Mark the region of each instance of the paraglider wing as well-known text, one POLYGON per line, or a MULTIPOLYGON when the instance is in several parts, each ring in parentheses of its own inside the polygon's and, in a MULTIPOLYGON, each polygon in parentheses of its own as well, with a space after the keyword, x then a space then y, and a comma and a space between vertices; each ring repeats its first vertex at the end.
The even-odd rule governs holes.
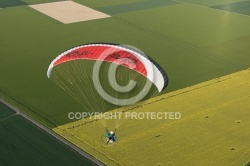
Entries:
POLYGON ((86 110, 92 112, 96 111, 100 112, 104 112, 121 106, 133 104, 141 100, 147 99, 158 94, 168 86, 168 79, 167 75, 160 65, 141 51, 130 46, 124 45, 101 43, 93 43, 91 44, 86 44, 75 47, 62 53, 53 60, 49 66, 47 73, 47 76, 72 96, 76 100, 83 105, 86 110))
POLYGON ((131 69, 145 76, 154 83, 160 93, 168 84, 168 78, 165 72, 155 61, 144 54, 127 46, 107 44, 86 44, 79 46, 75 47, 64 52, 54 59, 51 63, 48 69, 47 74, 48 78, 50 78, 54 67, 61 64, 76 60, 88 60, 97 61, 95 60, 110 62, 119 64, 131 69), (124 60, 129 60, 137 65, 129 65, 124 63, 124 60), (147 70, 151 65, 152 67, 153 71, 147 70), (116 61, 121 58, 123 61, 116 61))

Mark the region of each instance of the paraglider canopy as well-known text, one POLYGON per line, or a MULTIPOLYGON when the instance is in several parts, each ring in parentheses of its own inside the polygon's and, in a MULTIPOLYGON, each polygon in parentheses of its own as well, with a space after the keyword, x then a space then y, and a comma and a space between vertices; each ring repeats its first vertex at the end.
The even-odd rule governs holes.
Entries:
POLYGON ((133 104, 139 101, 148 99, 162 92, 168 86, 168 78, 166 72, 151 58, 138 49, 131 46, 125 45, 105 43, 93 43, 89 44, 84 44, 70 49, 57 56, 51 63, 47 71, 47 76, 62 88, 84 107, 86 112, 105 112, 119 107, 133 104))
POLYGON ((159 93, 168 85, 168 79, 166 74, 164 70, 152 59, 147 56, 142 52, 140 52, 131 47, 122 45, 112 44, 104 44, 96 43, 98 44, 92 43, 94 44, 87 44, 75 47, 64 52, 54 59, 51 63, 48 69, 47 73, 48 79, 51 76, 53 67, 70 61, 83 59, 88 60, 92 60, 96 61, 96 60, 109 62, 124 66, 133 70, 145 76, 157 86, 159 93))

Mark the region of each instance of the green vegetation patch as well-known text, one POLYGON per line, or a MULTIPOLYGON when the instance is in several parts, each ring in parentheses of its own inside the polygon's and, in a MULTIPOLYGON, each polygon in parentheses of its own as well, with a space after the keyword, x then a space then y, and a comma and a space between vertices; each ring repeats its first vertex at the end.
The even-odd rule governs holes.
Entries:
MULTIPOLYGON (((224 11, 214 10, 209 8, 186 4, 180 4, 176 5, 172 5, 146 10, 115 15, 121 20, 128 25, 146 32, 149 34, 154 34, 164 39, 165 43, 166 41, 183 48, 187 48, 194 51, 203 53, 202 59, 213 58, 222 62, 240 67, 244 69, 249 67, 249 63, 245 60, 249 58, 249 49, 247 44, 244 43, 250 43, 250 21, 249 17, 245 17, 228 12, 226 16, 224 11), (230 42, 233 42, 232 46, 226 45, 230 42), (232 53, 228 54, 227 55, 227 50, 232 53)), ((195 56, 193 55, 187 62, 192 62, 195 56)), ((166 54, 172 53, 165 48, 166 54)), ((174 53, 175 57, 180 54, 174 53)), ((166 56, 163 60, 167 60, 166 56)), ((164 55, 164 52, 160 53, 164 55)))
POLYGON ((20 0, 0 0, 0 8, 14 7, 19 6, 25 5, 28 4, 20 0))
POLYGON ((176 0, 177 2, 190 3, 192 6, 192 4, 194 5, 209 6, 213 6, 217 5, 228 4, 236 2, 247 1, 245 0, 176 0))
POLYGON ((2 103, 0 101, 0 121, 3 119, 8 117, 9 116, 14 114, 15 112, 14 111, 10 109, 2 103))
POLYGON ((35 4, 48 3, 53 2, 66 1, 64 0, 21 0, 23 1, 30 5, 35 4))
POLYGON ((0 8, 16 7, 20 6, 29 5, 35 4, 46 3, 60 1, 64 1, 62 0, 0 0, 0 8))
POLYGON ((94 164, 56 139, 25 119, 19 115, 15 115, 10 118, 0 121, 0 131, 1 135, 0 140, 0 158, 1 164, 6 166, 9 165, 21 166, 26 165, 35 165, 58 166, 66 166, 71 165, 80 166, 84 165, 89 166, 96 165, 94 164))
POLYGON ((152 8, 155 8, 163 6, 172 5, 178 3, 173 1, 167 0, 149 0, 147 1, 143 1, 132 3, 121 5, 114 6, 110 6, 99 8, 96 9, 98 10, 108 14, 115 14, 129 12, 133 11, 144 10, 152 8))
POLYGON ((243 2, 238 2, 227 4, 220 5, 214 6, 210 6, 213 8, 217 9, 224 10, 232 12, 246 15, 250 16, 250 1, 241 1, 243 2))
POLYGON ((89 0, 73 0, 76 2, 87 6, 93 8, 98 8, 112 6, 122 5, 134 3, 139 2, 148 1, 146 0, 128 0, 124 1, 112 0, 104 0, 106 1, 100 0, 91 1, 89 0))

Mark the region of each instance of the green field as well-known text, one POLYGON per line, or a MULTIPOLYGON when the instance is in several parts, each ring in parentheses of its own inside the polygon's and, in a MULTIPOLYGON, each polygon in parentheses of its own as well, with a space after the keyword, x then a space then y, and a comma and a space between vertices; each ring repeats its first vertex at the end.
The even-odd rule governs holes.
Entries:
MULTIPOLYGON (((79 44, 99 41, 129 44, 137 47, 153 58, 165 69, 169 76, 170 80, 170 84, 164 93, 185 87, 230 73, 244 69, 249 67, 249 63, 248 48, 247 44, 250 40, 249 36, 250 22, 249 18, 229 13, 226 16, 224 11, 219 11, 186 4, 177 4, 179 3, 155 8, 116 14, 110 18, 65 25, 26 6, 22 6, 13 8, 5 8, 0 11, 1 29, 1 59, 0 63, 1 69, 1 80, 0 84, 1 96, 9 101, 47 126, 51 127, 70 122, 66 115, 70 111, 77 111, 82 109, 80 105, 72 99, 62 90, 46 78, 46 71, 52 59, 65 50, 79 44), (225 23, 221 23, 226 19, 225 23)), ((97 5, 86 3, 92 8, 105 7, 103 3, 97 5)), ((110 1, 114 6, 121 5, 121 2, 110 1)), ((86 1, 77 1, 84 5, 86 1)))
POLYGON ((9 117, 10 116, 15 114, 15 112, 11 110, 6 106, 0 102, 0 111, 1 109, 0 116, 0 120, 2 120, 9 117))
MULTIPOLYGON (((169 85, 162 94, 168 93, 209 80, 249 68, 250 54, 249 50, 250 32, 249 1, 241 0, 180 0, 176 1, 166 0, 105 0, 97 0, 93 1, 85 0, 73 0, 76 2, 111 15, 112 17, 103 19, 67 24, 63 24, 27 6, 27 5, 58 1, 56 0, 0 0, 0 80, 0 96, 49 128, 54 128, 72 122, 68 117, 69 112, 87 111, 82 106, 46 77, 47 69, 51 61, 62 52, 74 46, 86 43, 99 42, 120 43, 134 46, 142 50, 162 66, 169 76, 169 85)), ((1 118, 9 117, 12 113, 6 112, 1 104, 1 118)), ((13 121, 12 117, 3 122, 13 121)), ((127 146, 127 151, 133 150, 127 146)), ((206 100, 201 102, 209 104, 206 100)), ((175 104, 181 104, 179 100, 175 104)), ((162 108, 168 108, 165 104, 162 108)), ((15 114, 13 118, 19 118, 15 114)), ((173 128, 171 132, 177 132, 173 128)), ((158 164, 155 160, 153 164, 158 164)))
POLYGON ((1 115, 0 122, 0 131, 1 135, 0 140, 0 161, 1 165, 8 166, 36 165, 57 166, 62 166, 75 165, 79 166, 83 164, 87 166, 91 166, 96 165, 88 160, 84 158, 79 154, 60 142, 55 138, 39 128, 21 116, 16 114, 14 116, 12 110, 0 103, 0 111, 1 115), (5 115, 10 115, 3 118, 3 111, 5 115))

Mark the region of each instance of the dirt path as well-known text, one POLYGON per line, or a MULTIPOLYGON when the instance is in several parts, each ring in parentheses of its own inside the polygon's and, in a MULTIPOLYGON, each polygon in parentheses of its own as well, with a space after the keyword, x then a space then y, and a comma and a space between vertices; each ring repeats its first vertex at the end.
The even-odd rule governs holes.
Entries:
POLYGON ((0 102, 7 106, 8 107, 16 112, 17 113, 13 115, 19 114, 20 115, 31 122, 51 135, 68 146, 80 154, 84 157, 88 159, 94 163, 99 166, 104 166, 104 164, 99 161, 89 154, 85 152, 84 151, 73 144, 60 136, 54 132, 50 129, 44 126, 29 116, 22 112, 20 110, 13 106, 9 103, 1 98, 0 97, 0 102))

